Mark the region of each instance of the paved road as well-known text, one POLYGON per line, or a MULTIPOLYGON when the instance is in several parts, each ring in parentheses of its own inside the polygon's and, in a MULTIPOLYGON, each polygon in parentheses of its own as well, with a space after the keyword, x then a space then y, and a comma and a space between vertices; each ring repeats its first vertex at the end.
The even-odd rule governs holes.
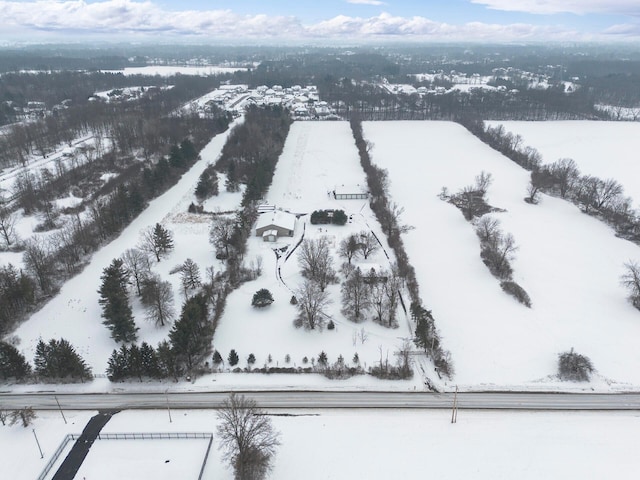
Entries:
POLYGON ((54 475, 52 480, 73 480, 81 466, 95 440, 104 426, 115 412, 102 412, 90 419, 79 438, 78 438, 67 456, 54 475))
MULTIPOLYGON (((253 392, 240 392, 254 399, 260 407, 268 409, 287 409, 378 408, 451 408, 454 394, 446 393, 399 392, 351 392, 257 391, 253 392)), ((458 393, 458 406, 462 409, 567 410, 640 410, 640 394, 584 394, 550 393, 510 393, 489 392, 485 393, 458 393)), ((185 392, 181 393, 146 393, 92 394, 56 394, 63 409, 113 410, 154 408, 183 408, 197 409, 218 407, 228 394, 221 392, 185 392)), ((57 409, 53 393, 44 392, 36 394, 0 394, 0 404, 4 409, 20 408, 31 405, 34 409, 57 409)))

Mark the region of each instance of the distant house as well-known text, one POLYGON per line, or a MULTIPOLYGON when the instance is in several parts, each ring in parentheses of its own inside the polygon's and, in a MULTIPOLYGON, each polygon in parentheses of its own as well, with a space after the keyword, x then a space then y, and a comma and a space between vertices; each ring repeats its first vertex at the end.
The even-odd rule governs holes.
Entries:
POLYGON ((262 236, 265 241, 275 241, 279 237, 287 236, 292 237, 294 234, 296 220, 296 216, 290 213, 279 210, 273 210, 273 211, 260 214, 256 226, 256 236, 262 236))
POLYGON ((358 184, 356 185, 344 185, 336 186, 333 191, 333 195, 336 200, 363 199, 368 199, 368 193, 367 189, 363 186, 358 184))

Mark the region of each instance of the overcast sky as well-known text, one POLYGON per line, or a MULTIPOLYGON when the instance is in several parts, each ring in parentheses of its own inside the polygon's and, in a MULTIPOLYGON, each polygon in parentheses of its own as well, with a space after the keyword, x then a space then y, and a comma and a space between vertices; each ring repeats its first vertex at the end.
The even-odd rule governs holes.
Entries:
POLYGON ((330 41, 351 40, 374 41, 388 40, 451 41, 573 41, 640 40, 640 0, 299 0, 83 0, 24 0, 0 1, 0 41, 57 41, 90 38, 119 40, 203 40, 212 38, 245 41, 330 41))

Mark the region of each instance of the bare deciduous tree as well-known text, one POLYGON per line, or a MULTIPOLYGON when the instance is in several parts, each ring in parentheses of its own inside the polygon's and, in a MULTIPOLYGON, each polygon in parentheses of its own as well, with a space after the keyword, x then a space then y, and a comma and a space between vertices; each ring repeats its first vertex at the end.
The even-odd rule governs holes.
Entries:
POLYGON ((350 274, 341 287, 342 299, 342 312, 347 319, 357 323, 365 320, 365 316, 370 306, 370 292, 360 268, 355 268, 350 274))
POLYGON ((311 280, 307 279, 298 290, 296 293, 298 316, 294 323, 298 327, 304 326, 307 329, 313 330, 318 329, 322 329, 325 321, 324 309, 330 302, 328 294, 320 289, 318 285, 311 280))
POLYGON ((573 159, 567 158, 563 158, 549 165, 549 170, 552 176, 562 198, 565 198, 566 196, 573 188, 580 175, 577 165, 573 159))
POLYGON ((620 279, 621 284, 627 288, 629 293, 629 298, 634 307, 640 310, 640 263, 633 261, 629 261, 624 264, 625 270, 620 279))
POLYGON ((232 244, 235 227, 235 221, 230 218, 222 216, 214 216, 210 229, 210 243, 218 249, 224 249, 225 253, 225 257, 229 257, 229 246, 232 244))
POLYGON ((141 285, 143 280, 149 275, 150 269, 150 262, 148 253, 136 248, 130 248, 124 252, 122 259, 129 275, 132 277, 136 287, 137 293, 140 297, 141 293, 141 285))
POLYGON ((234 476, 236 480, 259 480, 265 478, 271 469, 276 449, 280 444, 279 435, 275 430, 269 417, 259 409, 254 401, 243 396, 233 393, 224 402, 217 415, 219 422, 217 429, 220 448, 223 452, 223 458, 234 470, 234 476))
POLYGON ((323 237, 313 240, 304 240, 300 246, 300 250, 298 257, 301 267, 303 276, 317 283, 321 291, 324 291, 327 285, 335 281, 335 272, 333 268, 333 260, 329 248, 329 243, 325 237, 323 237))
POLYGON ((358 240, 355 234, 343 239, 340 243, 338 249, 338 253, 341 257, 346 258, 349 264, 351 264, 351 260, 357 255, 359 249, 358 240))
POLYGON ((358 247, 363 256, 365 260, 379 248, 379 245, 373 233, 372 232, 362 231, 358 237, 358 247))
POLYGON ((168 322, 175 318, 174 297, 171 285, 168 281, 162 281, 158 274, 151 274, 142 281, 141 296, 141 300, 145 308, 147 318, 157 324, 155 325, 163 326, 168 322))
POLYGON ((8 248, 17 241, 17 235, 15 230, 15 226, 17 219, 16 214, 12 212, 5 208, 0 208, 0 239, 5 245, 8 248))

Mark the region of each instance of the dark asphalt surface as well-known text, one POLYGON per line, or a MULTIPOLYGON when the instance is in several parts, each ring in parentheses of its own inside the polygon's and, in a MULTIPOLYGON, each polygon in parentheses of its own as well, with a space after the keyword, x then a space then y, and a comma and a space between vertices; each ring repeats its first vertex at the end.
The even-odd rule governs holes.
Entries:
POLYGON ((53 477, 53 480, 73 480, 89 451, 93 443, 102 429, 111 418, 118 411, 104 411, 91 418, 84 429, 81 435, 76 441, 66 458, 53 477))

